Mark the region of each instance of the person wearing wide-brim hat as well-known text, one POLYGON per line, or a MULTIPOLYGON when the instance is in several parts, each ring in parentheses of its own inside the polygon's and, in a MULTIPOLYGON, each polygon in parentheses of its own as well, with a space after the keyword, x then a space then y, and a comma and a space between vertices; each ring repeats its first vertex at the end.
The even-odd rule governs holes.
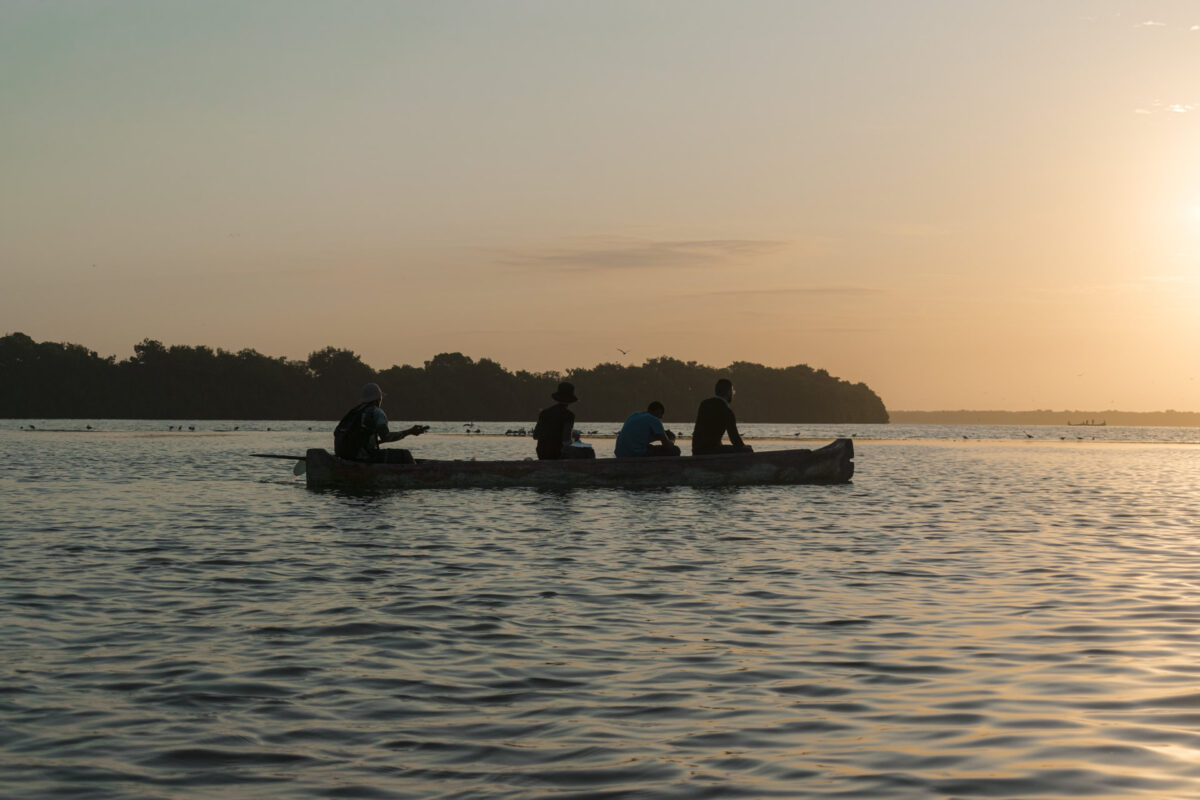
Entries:
POLYGON ((568 408, 568 404, 577 402, 573 384, 564 381, 560 383, 557 390, 550 395, 555 404, 542 410, 539 414, 533 434, 536 442, 536 450, 539 460, 562 459, 564 446, 570 443, 575 420, 575 414, 568 408))
POLYGON ((397 441, 411 435, 419 435, 427 430, 427 426, 415 425, 402 431, 389 431, 387 418, 381 407, 384 394, 377 383, 367 383, 361 388, 359 403, 344 416, 334 431, 335 445, 335 454, 342 458, 380 463, 415 463, 410 451, 397 448, 383 449, 379 447, 381 443, 397 441))

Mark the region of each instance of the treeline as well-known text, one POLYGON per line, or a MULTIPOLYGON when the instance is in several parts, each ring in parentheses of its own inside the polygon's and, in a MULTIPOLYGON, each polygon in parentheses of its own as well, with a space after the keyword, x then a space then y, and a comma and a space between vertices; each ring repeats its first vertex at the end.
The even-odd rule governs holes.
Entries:
POLYGON ((1146 426, 1185 427, 1200 426, 1200 413, 1171 410, 1151 412, 1133 412, 1112 410, 1100 411, 1067 410, 1062 411, 1044 410, 1017 411, 979 410, 946 410, 942 411, 890 411, 891 422, 899 424, 935 424, 958 425, 971 424, 994 425, 1079 425, 1083 423, 1104 423, 1108 426, 1146 426))
POLYGON ((0 418, 250 419, 336 419, 356 401, 361 385, 374 380, 389 394, 383 405, 397 421, 449 420, 532 421, 560 380, 572 380, 581 401, 573 406, 579 420, 618 421, 655 398, 666 404, 668 419, 690 419, 699 401, 711 394, 714 381, 724 375, 735 381, 737 417, 748 422, 831 423, 837 422, 886 423, 889 416, 880 398, 864 383, 850 383, 804 365, 779 369, 741 361, 721 369, 660 356, 636 367, 610 363, 565 372, 511 372, 489 359, 474 360, 460 353, 441 353, 420 366, 394 366, 377 372, 350 350, 328 347, 300 360, 270 357, 248 348, 235 352, 201 346, 170 346, 148 339, 134 346, 134 355, 126 360, 100 356, 82 345, 35 341, 22 332, 0 337, 0 418))

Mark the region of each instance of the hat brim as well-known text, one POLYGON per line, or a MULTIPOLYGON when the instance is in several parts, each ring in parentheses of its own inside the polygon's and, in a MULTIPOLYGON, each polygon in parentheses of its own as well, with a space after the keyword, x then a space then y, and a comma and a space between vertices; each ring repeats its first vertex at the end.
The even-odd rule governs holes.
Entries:
POLYGON ((551 398, 559 402, 572 403, 577 402, 577 399, 574 394, 564 395, 558 392, 556 392, 551 394, 551 398))

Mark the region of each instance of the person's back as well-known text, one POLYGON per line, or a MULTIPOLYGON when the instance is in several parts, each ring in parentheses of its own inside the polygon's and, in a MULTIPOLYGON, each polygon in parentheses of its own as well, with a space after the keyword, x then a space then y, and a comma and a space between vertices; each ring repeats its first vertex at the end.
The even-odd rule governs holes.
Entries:
POLYGON ((721 379, 716 383, 714 395, 701 402, 698 409, 692 437, 692 455, 703 455, 721 453, 752 452, 752 448, 744 444, 737 429, 736 418, 730 404, 733 397, 732 383, 726 379, 721 379), (722 438, 728 434, 731 443, 727 445, 722 443, 722 438))
POLYGON ((376 408, 373 403, 359 403, 344 415, 334 431, 334 452, 337 457, 353 460, 365 460, 367 447, 373 426, 373 420, 366 420, 367 412, 376 408))
POLYGON ((573 385, 563 381, 551 396, 556 401, 554 405, 544 409, 539 413, 533 434, 536 444, 536 452, 539 460, 550 460, 563 458, 563 446, 569 444, 576 416, 568 407, 569 403, 577 402, 573 385))
POLYGON ((673 444, 674 434, 667 432, 661 422, 665 409, 661 402, 652 401, 646 411, 632 413, 624 423, 614 446, 614 455, 618 458, 635 458, 651 456, 679 456, 681 451, 673 444))
POLYGON ((663 432, 663 427, 660 421, 649 412, 641 411, 630 415, 624 423, 617 437, 614 449, 614 455, 619 458, 637 457, 644 456, 654 434, 663 432))
POLYGON ((574 414, 563 404, 556 404, 542 410, 539 414, 533 435, 536 442, 536 451, 540 460, 561 458, 564 445, 563 432, 571 430, 574 424, 574 414))

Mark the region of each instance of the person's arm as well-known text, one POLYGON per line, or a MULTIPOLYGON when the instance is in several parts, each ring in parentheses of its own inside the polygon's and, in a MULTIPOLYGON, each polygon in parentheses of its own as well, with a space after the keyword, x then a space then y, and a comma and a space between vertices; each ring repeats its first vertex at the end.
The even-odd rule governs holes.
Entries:
POLYGON ((743 447, 744 443, 737 428, 735 415, 732 409, 726 404, 727 422, 727 432, 731 444, 738 447, 743 447))
POLYGON ((382 427, 382 432, 380 435, 380 442, 390 442, 397 441, 411 435, 416 436, 421 434, 428 430, 427 426, 415 425, 402 431, 392 432, 388 432, 386 422, 382 427))
POLYGON ((665 429, 660 420, 653 419, 650 435, 650 442, 659 442, 669 447, 673 445, 674 435, 665 429))
POLYGON ((402 431, 391 432, 389 428, 386 415, 379 407, 373 410, 376 438, 379 443, 394 442, 411 435, 418 435, 427 430, 427 426, 415 425, 402 431))

